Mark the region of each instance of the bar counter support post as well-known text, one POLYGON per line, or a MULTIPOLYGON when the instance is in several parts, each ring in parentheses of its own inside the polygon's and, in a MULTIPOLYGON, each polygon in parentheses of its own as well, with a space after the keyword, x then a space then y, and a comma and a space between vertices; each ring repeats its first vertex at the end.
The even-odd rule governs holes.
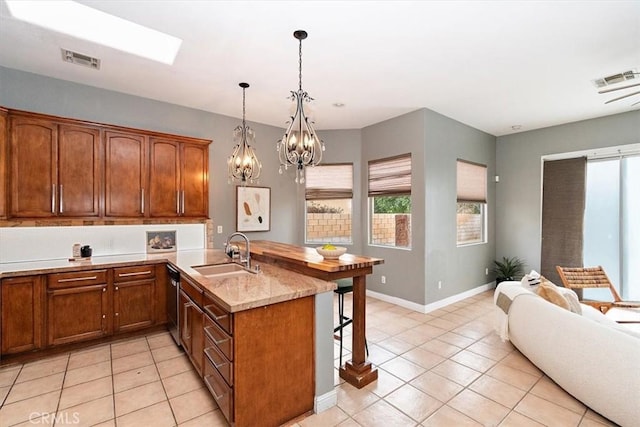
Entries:
POLYGON ((352 360, 345 362, 344 366, 340 366, 339 376, 352 385, 358 388, 362 388, 378 378, 378 373, 377 369, 373 368, 370 362, 366 360, 365 345, 366 317, 366 275, 353 276, 353 321, 352 326, 353 330, 352 337, 352 360))

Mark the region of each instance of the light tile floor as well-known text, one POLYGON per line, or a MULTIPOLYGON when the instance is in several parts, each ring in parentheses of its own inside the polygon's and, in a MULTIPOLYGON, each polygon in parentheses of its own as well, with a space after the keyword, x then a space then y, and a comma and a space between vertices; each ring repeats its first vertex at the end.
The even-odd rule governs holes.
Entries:
MULTIPOLYGON (((338 375, 339 345, 335 345, 335 378, 338 406, 299 421, 294 427, 321 426, 533 426, 611 426, 615 425, 587 408, 561 389, 509 344, 501 342, 493 330, 492 294, 491 290, 425 315, 372 298, 367 300, 367 336, 371 360, 379 369, 379 379, 361 390, 343 382, 338 375)), ((0 427, 44 425, 105 426, 228 426, 203 383, 196 375, 188 359, 166 333, 157 333, 124 341, 101 345, 20 365, 10 365, 0 369, 0 427)), ((350 337, 348 328, 345 332, 343 359, 349 360, 350 337)), ((345 304, 348 312, 352 302, 347 295, 345 304)))

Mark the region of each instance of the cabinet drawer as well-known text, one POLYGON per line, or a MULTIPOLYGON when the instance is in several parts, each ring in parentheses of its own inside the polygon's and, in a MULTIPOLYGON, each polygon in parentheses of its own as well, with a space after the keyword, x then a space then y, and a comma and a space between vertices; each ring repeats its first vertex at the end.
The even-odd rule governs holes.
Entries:
POLYGON ((233 364, 227 359, 213 342, 208 335, 205 335, 205 346, 204 350, 206 363, 212 363, 227 383, 228 385, 233 386, 233 364))
POLYGON ((204 330, 206 335, 217 347, 225 356, 229 360, 233 361, 233 339, 217 324, 207 315, 205 315, 204 330))
POLYGON ((201 308, 203 304, 203 293, 201 289, 195 285, 190 282, 183 276, 181 279, 180 286, 181 290, 191 298, 193 302, 197 304, 201 308))
POLYGON ((233 335, 232 324, 232 314, 228 312, 221 307, 215 302, 211 296, 205 293, 204 296, 204 303, 203 308, 206 314, 208 314, 227 334, 233 335))
POLYGON ((147 265, 143 266, 135 266, 114 268, 114 282, 135 281, 133 280, 149 279, 155 277, 155 269, 153 265, 147 265))
POLYGON ((57 273, 48 275, 48 289, 54 289, 65 288, 103 284, 107 282, 107 270, 90 270, 88 271, 57 273))
POLYGON ((209 359, 205 357, 204 370, 204 382, 216 401, 223 414, 229 423, 233 423, 234 419, 233 412, 234 410, 233 389, 227 385, 225 381, 215 368, 209 359))

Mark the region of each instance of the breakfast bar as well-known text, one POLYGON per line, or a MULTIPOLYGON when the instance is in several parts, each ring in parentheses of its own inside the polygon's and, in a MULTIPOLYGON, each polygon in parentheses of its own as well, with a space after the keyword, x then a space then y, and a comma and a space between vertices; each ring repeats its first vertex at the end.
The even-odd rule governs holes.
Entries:
POLYGON ((340 367, 340 377, 357 388, 361 388, 377 379, 378 375, 377 371, 366 358, 365 348, 366 312, 366 276, 372 273, 374 265, 383 264, 383 259, 355 255, 346 253, 337 259, 325 259, 317 253, 315 249, 277 242, 259 240, 251 241, 250 248, 251 257, 255 260, 275 265, 293 271, 328 281, 332 281, 344 278, 353 278, 353 308, 352 359, 340 367))

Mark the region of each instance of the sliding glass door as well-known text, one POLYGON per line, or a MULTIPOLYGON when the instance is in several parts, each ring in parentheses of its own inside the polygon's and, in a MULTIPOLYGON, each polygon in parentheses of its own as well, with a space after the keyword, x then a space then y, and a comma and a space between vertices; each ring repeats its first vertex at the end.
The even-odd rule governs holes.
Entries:
MULTIPOLYGON (((602 265, 624 300, 640 300, 640 156, 624 156, 613 158, 588 160, 587 165, 586 194, 584 224, 584 266, 602 265)), ((584 297, 589 299, 610 298, 607 292, 602 293, 597 290, 585 290, 584 297)))

